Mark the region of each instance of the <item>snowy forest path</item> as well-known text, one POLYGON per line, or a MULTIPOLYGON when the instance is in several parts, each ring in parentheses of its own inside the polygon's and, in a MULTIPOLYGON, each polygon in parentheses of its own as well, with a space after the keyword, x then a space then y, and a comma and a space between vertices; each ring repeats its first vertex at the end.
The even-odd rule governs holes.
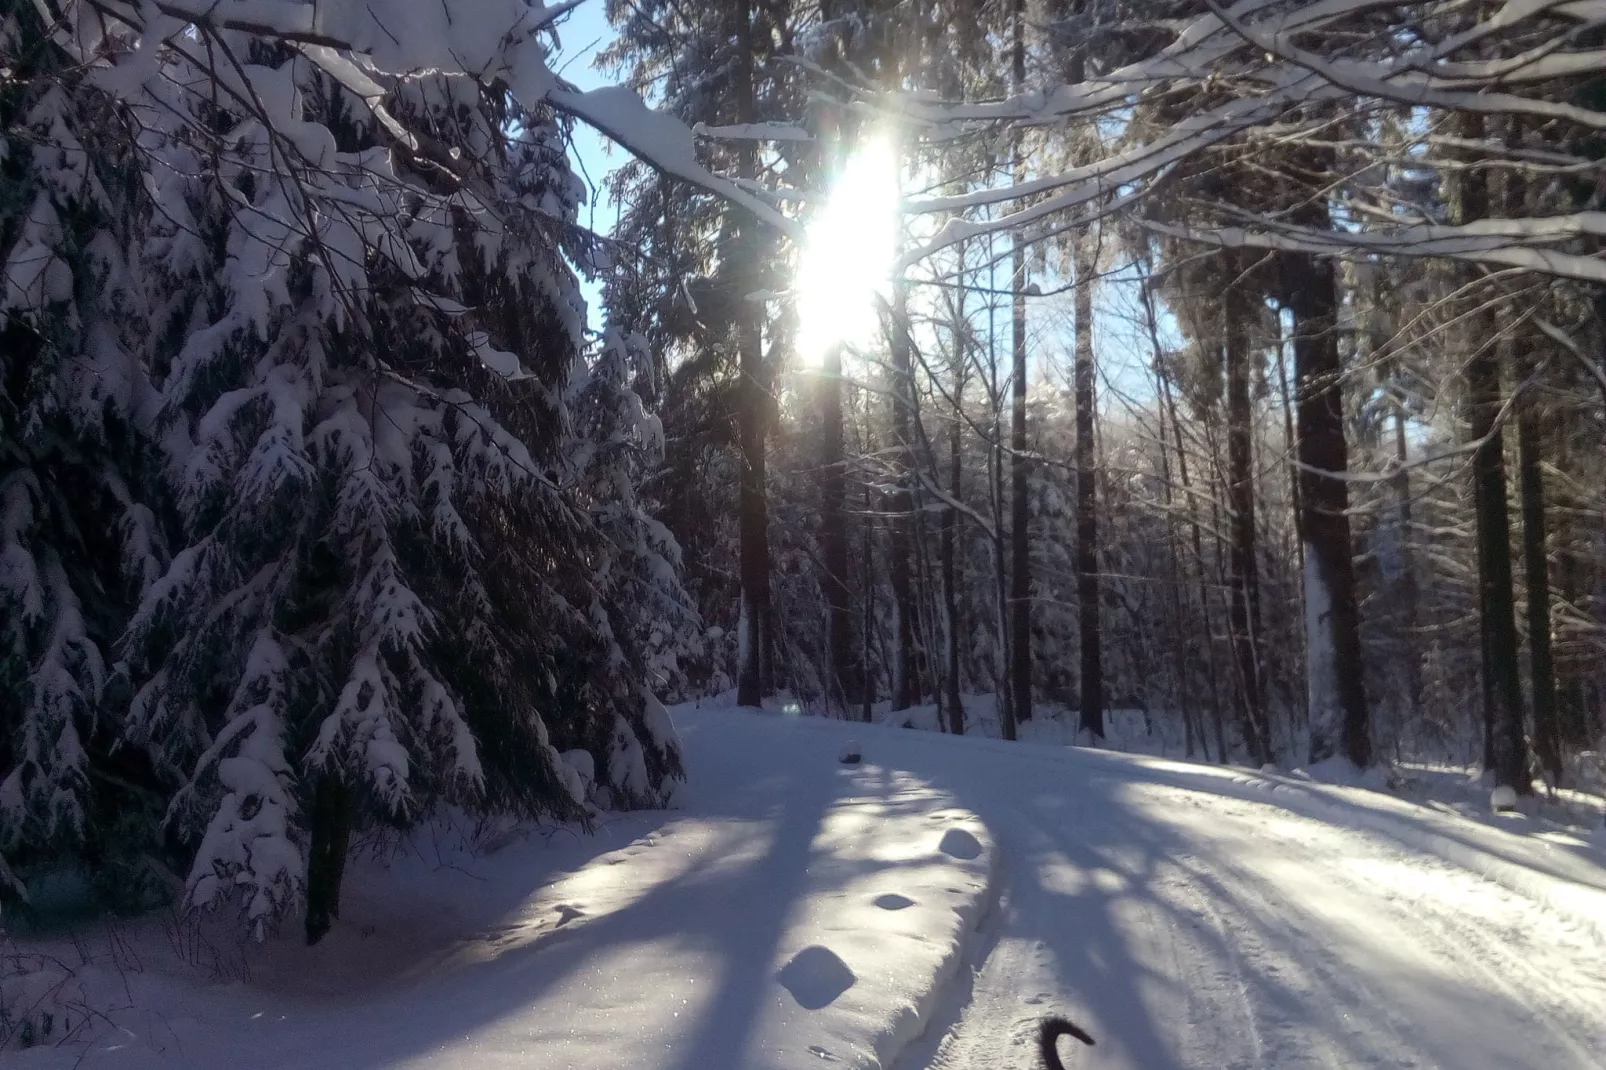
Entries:
POLYGON ((1060 1042, 1067 1067, 1132 1070, 1269 1070, 1380 1067, 1578 1070, 1606 1067, 1606 945, 1598 931, 1410 845, 1413 838, 1285 809, 1273 792, 1246 798, 1230 779, 1183 776, 1174 764, 1149 777, 1143 763, 1087 752, 1019 754, 1001 762, 985 744, 940 782, 986 821, 1004 853, 1004 890, 997 908, 979 932, 970 967, 932 1027, 899 1061, 897 1070, 1024 1070, 1038 1066, 1034 1027, 1043 1015, 1063 1014, 1090 1030, 1097 1047, 1060 1042))

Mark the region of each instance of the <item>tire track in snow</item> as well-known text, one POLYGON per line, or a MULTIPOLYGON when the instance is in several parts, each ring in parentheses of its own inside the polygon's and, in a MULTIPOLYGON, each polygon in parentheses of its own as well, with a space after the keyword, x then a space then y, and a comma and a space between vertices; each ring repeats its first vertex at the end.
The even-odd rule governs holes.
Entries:
MULTIPOLYGON (((1098 798, 1043 812, 1018 805, 1037 785, 1029 775, 998 786, 1011 793, 991 806, 970 797, 1005 851, 1008 885, 962 985, 944 1004, 946 1029, 917 1043, 898 1064, 899 1070, 1022 1070, 1036 1067, 1035 1027, 1042 1014, 1062 1012, 1087 1025, 1100 1043, 1094 1050, 1068 1044, 1061 1048, 1072 1070, 1355 1070, 1384 1067, 1423 1070, 1597 1070, 1606 1065, 1606 948, 1588 932, 1475 875, 1366 833, 1262 804, 1133 779, 1118 807, 1098 798)), ((1076 785, 1055 776, 1052 790, 1075 800, 1076 785)))
MULTIPOLYGON (((1367 896, 1380 905, 1400 939, 1430 943, 1440 956, 1458 963, 1531 1013, 1537 1028, 1532 1035, 1553 1065, 1606 1066, 1606 949, 1606 945, 1573 923, 1497 883, 1436 858, 1366 858, 1367 850, 1357 850, 1348 863, 1327 861, 1325 874, 1354 896, 1367 896), (1546 969, 1536 968, 1521 951, 1541 944, 1568 949, 1571 969, 1558 978, 1553 958, 1546 969), (1452 902, 1437 901, 1425 893, 1409 895, 1409 879, 1431 878, 1443 897, 1456 894, 1452 902), (1357 862, 1390 890, 1381 895, 1353 873, 1357 862), (1467 921, 1468 910, 1478 912, 1477 924, 1467 921)), ((1347 833, 1368 846, 1370 838, 1363 832, 1347 833)))
MULTIPOLYGON (((1119 926, 1129 953, 1143 964, 1174 1013, 1163 1023, 1174 1028, 1137 1045, 1089 1008, 1053 994, 1064 987, 1060 973, 1077 958, 1077 939, 1045 930, 1043 922, 1063 913, 1057 900, 1064 890, 1026 870, 1057 863, 1062 874, 1074 871, 1063 864, 1066 830, 1050 826, 1042 817, 1012 807, 1008 821, 991 826, 1004 851, 1006 881, 998 909, 983 937, 963 984, 949 998, 933 1029, 896 1064, 900 1070, 1039 1070, 1035 1033, 1043 1016, 1062 1013, 1089 1027, 1101 1046, 1091 1050, 1063 1041, 1061 1051, 1069 1067, 1124 1065, 1123 1054, 1132 1056, 1131 1065, 1160 1068, 1198 1065, 1246 1070, 1266 1067, 1258 1024, 1241 980, 1226 984, 1209 946, 1226 932, 1203 899, 1195 910, 1176 917, 1145 898, 1122 899, 1114 892, 1142 875, 1135 869, 1101 868, 1084 875, 1088 885, 1106 884, 1113 899, 1127 906, 1119 926), (1246 1041, 1243 1057, 1217 1063, 1222 1052, 1246 1041), (1184 1061, 1172 1062, 1169 1051, 1181 1050, 1184 1061)), ((1185 890, 1186 874, 1175 868, 1162 879, 1185 890)))

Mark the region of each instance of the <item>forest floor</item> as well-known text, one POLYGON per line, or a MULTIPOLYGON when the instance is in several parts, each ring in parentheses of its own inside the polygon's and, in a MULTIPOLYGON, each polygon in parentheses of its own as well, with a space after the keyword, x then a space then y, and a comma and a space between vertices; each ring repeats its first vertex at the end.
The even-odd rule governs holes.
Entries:
POLYGON ((1465 775, 1429 769, 1399 795, 1323 784, 1298 776, 1028 743, 1020 744, 713 707, 672 710, 685 742, 691 779, 667 811, 606 816, 593 837, 563 829, 441 824, 354 864, 341 923, 318 948, 302 948, 290 932, 261 946, 239 942, 226 924, 149 917, 14 938, 0 945, 0 1000, 34 1022, 36 1046, 3 1054, 7 1067, 385 1067, 715 1070, 872 1067, 1010 1070, 1037 1066, 1031 1032, 1041 1014, 1064 1013, 1087 1027, 1098 1046, 1061 1045, 1069 1067, 1156 1070, 1422 1068, 1567 1070, 1606 1067, 1606 842, 1544 815, 1483 817, 1465 775), (850 737, 863 746, 859 765, 838 762, 850 737))

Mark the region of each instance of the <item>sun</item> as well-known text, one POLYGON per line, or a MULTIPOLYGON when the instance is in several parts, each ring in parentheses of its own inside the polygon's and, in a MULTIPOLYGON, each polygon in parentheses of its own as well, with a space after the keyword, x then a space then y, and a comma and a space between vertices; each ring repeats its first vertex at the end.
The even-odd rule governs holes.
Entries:
POLYGON ((896 256, 899 198, 897 164, 892 145, 886 139, 876 138, 861 144, 849 157, 820 212, 808 224, 796 284, 800 357, 808 364, 817 364, 832 345, 843 343, 860 347, 872 341, 879 327, 874 296, 885 291, 896 256))

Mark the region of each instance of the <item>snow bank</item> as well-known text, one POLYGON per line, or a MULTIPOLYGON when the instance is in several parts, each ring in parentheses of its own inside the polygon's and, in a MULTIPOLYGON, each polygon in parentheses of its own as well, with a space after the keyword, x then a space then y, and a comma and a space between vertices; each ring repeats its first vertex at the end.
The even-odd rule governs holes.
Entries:
POLYGON ((1240 769, 1183 764, 1150 759, 1146 763, 1152 770, 1184 773, 1195 786, 1236 797, 1270 802, 1294 813, 1371 833, 1474 873, 1606 937, 1606 858, 1582 836, 1542 829, 1521 814, 1505 814, 1495 819, 1517 831, 1475 820, 1442 806, 1415 804, 1384 793, 1347 786, 1319 783, 1300 771, 1282 776, 1250 773, 1240 769))

